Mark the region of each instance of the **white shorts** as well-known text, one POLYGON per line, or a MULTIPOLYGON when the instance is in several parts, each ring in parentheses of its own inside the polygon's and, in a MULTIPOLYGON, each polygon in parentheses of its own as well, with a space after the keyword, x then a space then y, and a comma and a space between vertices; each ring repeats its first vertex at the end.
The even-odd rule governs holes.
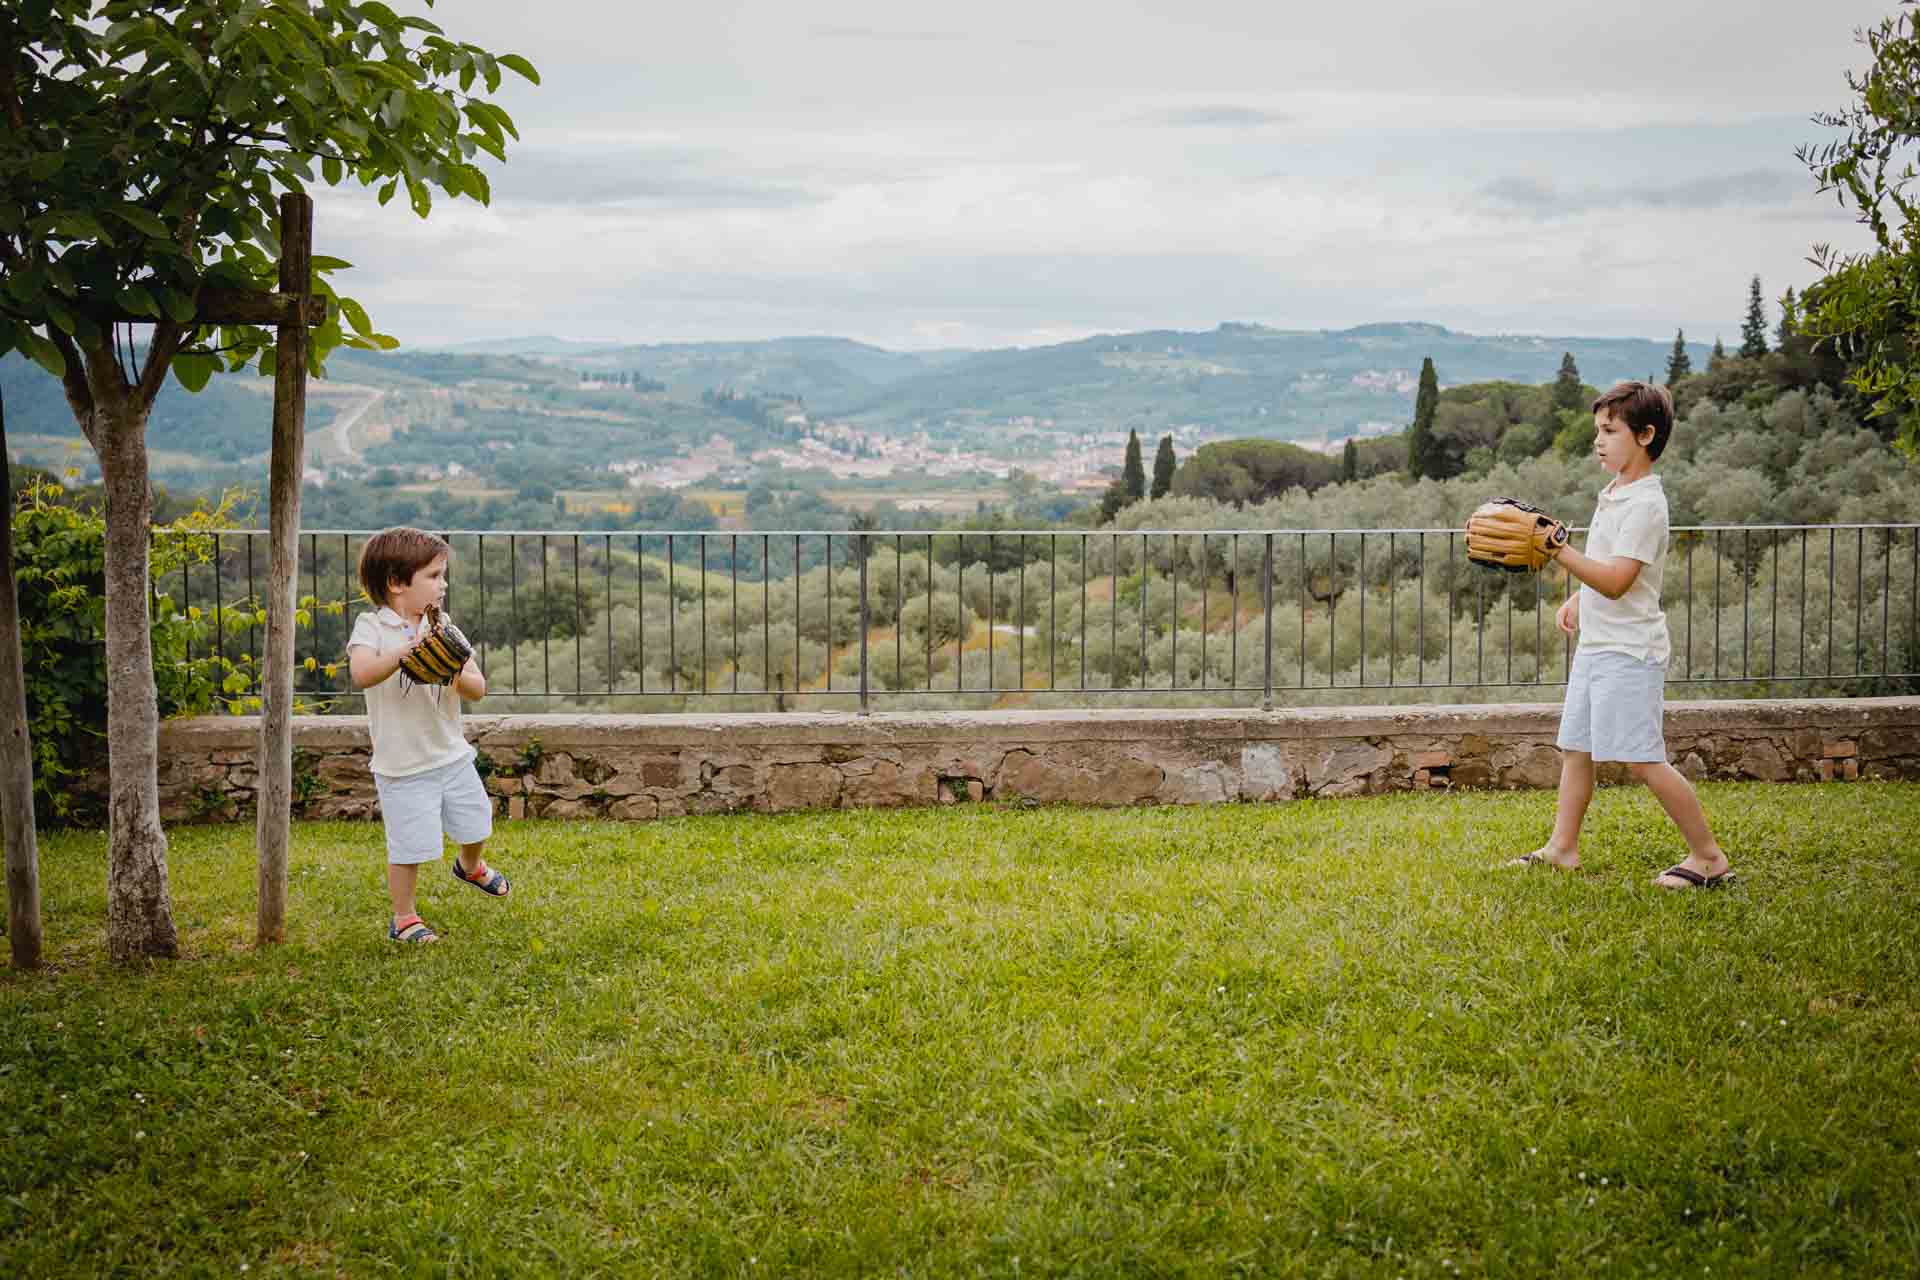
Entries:
POLYGON ((1570 673, 1557 744, 1564 751, 1589 752, 1596 761, 1647 763, 1668 761, 1663 730, 1665 664, 1645 661, 1623 652, 1577 650, 1570 673))
POLYGON ((374 773, 386 838, 390 864, 417 864, 437 860, 442 856, 446 837, 460 844, 473 844, 487 839, 492 833, 492 802, 470 757, 432 770, 396 777, 374 773))

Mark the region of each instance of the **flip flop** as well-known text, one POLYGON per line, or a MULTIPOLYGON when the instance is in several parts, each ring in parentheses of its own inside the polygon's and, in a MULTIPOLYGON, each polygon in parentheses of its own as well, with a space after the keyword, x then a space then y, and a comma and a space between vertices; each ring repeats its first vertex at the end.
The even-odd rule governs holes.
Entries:
POLYGON ((1679 863, 1662 872, 1656 879, 1656 884, 1660 878, 1671 876, 1687 882, 1682 886, 1661 885, 1662 888, 1674 889, 1687 888, 1709 889, 1725 887, 1735 879, 1735 872, 1732 868, 1715 876, 1703 876, 1679 863))
POLYGON ((1576 867, 1563 867, 1536 851, 1506 861, 1498 865, 1502 867, 1530 869, 1534 867, 1545 867, 1555 870, 1573 872, 1581 869, 1576 867))

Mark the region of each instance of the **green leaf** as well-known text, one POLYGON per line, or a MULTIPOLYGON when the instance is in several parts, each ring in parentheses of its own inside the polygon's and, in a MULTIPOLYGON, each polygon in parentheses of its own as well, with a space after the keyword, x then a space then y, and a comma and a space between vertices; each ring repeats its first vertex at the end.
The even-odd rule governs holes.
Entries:
POLYGON ((321 167, 325 182, 330 186, 337 185, 341 182, 344 172, 342 162, 336 157, 330 155, 322 158, 321 167))
POLYGON ((499 64, 506 67, 535 85, 541 84, 539 75, 531 63, 521 56, 514 54, 505 54, 498 57, 499 64))
POLYGON ((345 269, 351 269, 353 264, 345 260, 325 255, 314 255, 311 259, 311 269, 317 273, 325 273, 345 269))
POLYGON ((145 285, 136 282, 128 284, 119 291, 118 295, 121 305, 127 310, 137 315, 143 315, 158 319, 161 315, 160 305, 145 285))
POLYGON ((197 393, 205 387, 218 366, 216 358, 210 355, 183 351, 174 356, 171 366, 171 370, 176 380, 190 393, 197 393))
POLYGON ((156 238, 165 239, 171 235, 170 229, 160 217, 140 205, 129 203, 120 203, 109 210, 122 220, 145 234, 156 238))
POLYGON ((29 173, 33 180, 43 182, 55 176, 64 165, 66 157, 63 151, 52 151, 36 154, 29 164, 29 173))
POLYGON ((363 307, 352 298, 339 298, 340 309, 354 330, 361 335, 369 335, 373 332, 369 319, 363 307))
POLYGON ((66 362, 60 350, 55 344, 29 328, 22 328, 17 335, 18 343, 25 353, 57 378, 64 378, 66 371, 66 362))
POLYGON ((194 298, 176 289, 159 287, 154 291, 162 307, 170 319, 180 324, 190 324, 193 320, 196 310, 194 298))
POLYGON ((45 305, 48 314, 58 328, 70 336, 75 333, 76 321, 73 311, 49 298, 45 305))
POLYGON ((378 202, 382 207, 389 202, 395 193, 397 185, 397 179, 391 179, 381 187, 377 196, 378 202))

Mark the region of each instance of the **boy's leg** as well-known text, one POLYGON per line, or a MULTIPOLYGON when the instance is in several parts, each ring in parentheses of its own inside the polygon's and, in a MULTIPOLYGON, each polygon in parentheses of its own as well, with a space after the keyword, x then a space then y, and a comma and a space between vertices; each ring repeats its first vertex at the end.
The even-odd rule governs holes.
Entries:
POLYGON ((454 872, 461 878, 486 889, 495 896, 506 897, 510 887, 506 879, 487 867, 481 853, 492 832, 492 801, 472 764, 465 762, 449 769, 441 800, 443 825, 449 836, 460 844, 454 872))
MULTIPOLYGON (((1633 773, 1647 785, 1679 829, 1689 848, 1689 854, 1680 865, 1704 877, 1716 877, 1729 871, 1729 861, 1713 836, 1695 790, 1683 774, 1664 761, 1655 763, 1637 763, 1631 766, 1633 773)), ((1691 888, 1689 881, 1663 874, 1655 880, 1664 888, 1691 888)))
MULTIPOLYGON (((443 837, 439 819, 436 789, 420 774, 396 778, 374 774, 388 852, 388 887, 393 914, 392 929, 402 929, 402 921, 418 920, 416 901, 419 865, 442 857, 443 837)), ((438 940, 429 935, 427 941, 438 940)))
POLYGON ((416 914, 416 894, 419 864, 388 862, 387 867, 387 878, 394 919, 395 923, 416 914))
POLYGON ((1579 833, 1595 787, 1595 770, 1591 754, 1586 751, 1564 751, 1553 833, 1546 844, 1515 862, 1546 862, 1564 869, 1578 869, 1581 865, 1578 850, 1579 833))

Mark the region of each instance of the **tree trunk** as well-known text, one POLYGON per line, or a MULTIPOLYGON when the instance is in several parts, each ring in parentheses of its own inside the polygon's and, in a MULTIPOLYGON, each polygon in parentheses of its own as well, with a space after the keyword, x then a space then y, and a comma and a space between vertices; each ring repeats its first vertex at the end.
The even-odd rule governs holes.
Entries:
POLYGON ((0 590, 0 722, 6 726, 0 734, 0 827, 4 828, 5 869, 8 904, 8 927, 12 963, 16 969, 35 969, 41 964, 43 940, 32 783, 32 756, 24 682, 19 613, 13 560, 11 487, 5 435, 4 406, 0 405, 0 590))
POLYGON ((157 769, 158 707, 151 648, 150 557, 151 493, 144 437, 147 413, 130 394, 121 394, 102 404, 96 395, 95 422, 106 503, 106 654, 108 675, 109 817, 108 927, 109 956, 116 962, 177 955, 177 936, 172 916, 166 860, 167 842, 160 823, 157 769))
MULTIPOLYGON (((256 946, 265 946, 285 941, 292 792, 291 710, 293 697, 297 544, 300 516, 308 332, 302 313, 278 328, 270 472, 270 559, 258 761, 256 946)), ((311 287, 311 197, 288 192, 280 198, 280 259, 280 293, 304 298, 311 287)))

